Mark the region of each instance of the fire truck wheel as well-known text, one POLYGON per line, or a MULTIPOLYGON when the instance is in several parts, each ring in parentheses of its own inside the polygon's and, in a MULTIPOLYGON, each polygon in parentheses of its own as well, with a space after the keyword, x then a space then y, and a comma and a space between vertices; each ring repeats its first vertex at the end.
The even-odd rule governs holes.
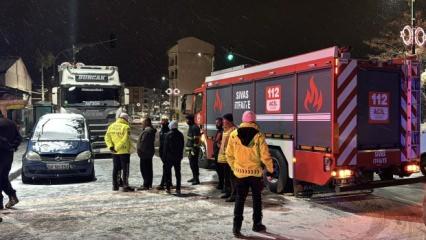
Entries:
POLYGON ((426 155, 422 155, 421 157, 420 168, 421 171, 424 176, 426 176, 426 155))
POLYGON ((384 169, 380 174, 379 172, 379 176, 381 180, 392 180, 393 178, 393 174, 392 169, 388 168, 389 169, 384 169))
POLYGON ((264 181, 266 185, 271 192, 278 193, 283 193, 286 188, 286 187, 288 180, 288 169, 286 161, 284 157, 280 151, 276 149, 270 148, 270 152, 273 162, 274 172, 272 177, 270 178, 266 177, 266 174, 264 174, 264 181))
POLYGON ((203 144, 200 146, 200 150, 198 160, 199 167, 202 168, 206 169, 209 168, 209 161, 206 157, 206 148, 203 144))

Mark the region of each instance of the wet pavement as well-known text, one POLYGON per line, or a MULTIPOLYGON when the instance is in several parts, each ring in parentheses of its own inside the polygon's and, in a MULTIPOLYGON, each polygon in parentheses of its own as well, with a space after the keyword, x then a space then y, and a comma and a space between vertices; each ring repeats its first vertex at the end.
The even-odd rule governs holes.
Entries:
MULTIPOLYGON (((30 185, 22 184, 20 177, 11 183, 17 190, 21 202, 13 209, 1 211, 5 220, 0 225, 0 239, 232 239, 232 228, 233 204, 224 202, 220 197, 220 192, 215 189, 215 171, 202 169, 201 174, 202 185, 193 186, 186 182, 191 176, 188 160, 184 160, 182 164, 183 183, 182 196, 169 195, 162 191, 113 192, 111 183, 112 161, 106 158, 95 162, 97 180, 93 182, 47 182, 30 185)), ((268 229, 267 233, 259 234, 251 231, 251 200, 247 202, 242 233, 250 239, 426 239, 426 228, 423 222, 423 203, 425 191, 422 184, 379 189, 371 194, 346 194, 341 196, 329 195, 316 195, 311 199, 296 198, 288 194, 278 195, 264 191, 264 222, 268 229)), ((139 171, 139 160, 135 154, 131 159, 131 171, 130 184, 137 187, 143 183, 139 171)), ((161 160, 155 156, 154 163, 154 185, 158 185, 161 177, 161 160)))

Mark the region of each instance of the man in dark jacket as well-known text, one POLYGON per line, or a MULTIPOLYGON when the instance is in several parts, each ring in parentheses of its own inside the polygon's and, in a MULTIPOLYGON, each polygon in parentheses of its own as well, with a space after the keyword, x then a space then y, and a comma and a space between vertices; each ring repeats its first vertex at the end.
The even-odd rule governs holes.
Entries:
POLYGON ((16 151, 22 140, 22 138, 15 123, 8 119, 4 118, 0 118, 0 209, 3 209, 3 197, 2 192, 4 191, 8 196, 9 200, 7 204, 6 203, 6 208, 10 208, 17 204, 19 201, 16 195, 16 191, 13 189, 11 184, 9 180, 9 175, 11 168, 13 160, 13 155, 14 151, 16 151))
POLYGON ((200 129, 195 123, 194 119, 194 115, 187 115, 186 117, 188 126, 187 141, 185 149, 188 154, 189 161, 191 170, 193 175, 193 178, 187 181, 192 183, 192 185, 196 185, 200 184, 199 175, 199 170, 198 161, 200 149, 200 141, 201 133, 200 129))
POLYGON ((184 143, 184 138, 182 133, 177 129, 178 125, 177 121, 173 121, 169 124, 170 132, 165 136, 163 152, 163 156, 166 162, 166 188, 168 193, 170 193, 171 184, 172 180, 171 173, 171 169, 173 166, 175 170, 176 184, 176 194, 181 194, 181 160, 183 159, 184 143))
POLYGON ((161 129, 159 133, 160 146, 159 147, 159 155, 161 160, 163 164, 163 174, 162 176, 160 185, 156 188, 159 190, 164 190, 165 184, 166 165, 165 159, 163 155, 164 144, 164 140, 166 135, 170 130, 168 125, 169 125, 168 119, 162 119, 161 122, 161 129))
POLYGON ((138 140, 137 147, 137 152, 140 159, 140 168, 141 174, 144 180, 143 185, 140 190, 148 190, 152 188, 153 174, 153 158, 155 151, 154 145, 155 139, 156 131, 153 127, 150 118, 146 118, 143 122, 142 126, 143 130, 138 140))
POLYGON ((215 162, 216 171, 218 176, 218 182, 217 189, 222 190, 224 187, 224 173, 223 169, 218 163, 218 156, 221 145, 223 133, 223 120, 221 117, 217 117, 219 118, 216 118, 216 128, 217 130, 214 137, 213 138, 213 154, 215 162))

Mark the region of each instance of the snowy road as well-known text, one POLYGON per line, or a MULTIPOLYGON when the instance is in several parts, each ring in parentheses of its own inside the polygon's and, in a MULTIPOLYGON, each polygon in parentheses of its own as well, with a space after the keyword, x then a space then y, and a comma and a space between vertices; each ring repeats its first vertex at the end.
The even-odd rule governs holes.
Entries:
MULTIPOLYGON (((191 176, 187 159, 183 163, 183 197, 168 195, 157 191, 124 193, 111 191, 111 173, 112 165, 110 160, 97 160, 96 165, 97 182, 49 185, 22 185, 20 178, 13 181, 21 201, 15 209, 2 211, 4 222, 0 224, 0 239, 232 239, 232 204, 224 202, 219 198, 220 194, 214 187, 215 175, 213 171, 201 170, 203 184, 195 187, 188 185, 185 181, 191 176)), ((246 207, 243 233, 253 239, 426 239, 426 228, 423 222, 423 206, 424 190, 423 185, 419 184, 407 187, 403 186, 376 190, 374 194, 357 195, 353 196, 325 197, 318 196, 312 199, 297 199, 289 195, 277 195, 264 192, 264 222, 268 228, 268 234, 256 234, 251 231, 251 207, 246 207)), ((139 186, 142 182, 139 172, 138 157, 133 156, 131 160, 131 173, 130 184, 139 186)), ((159 184, 161 164, 159 158, 154 158, 154 185, 159 184)))

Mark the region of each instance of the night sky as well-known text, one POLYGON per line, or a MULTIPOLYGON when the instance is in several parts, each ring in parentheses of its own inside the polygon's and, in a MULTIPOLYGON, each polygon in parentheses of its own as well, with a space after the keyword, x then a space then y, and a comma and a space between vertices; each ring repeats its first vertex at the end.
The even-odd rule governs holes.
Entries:
MULTIPOLYGON (((386 22, 409 10, 406 0, 365 0, 359 1, 335 0, 266 0, 262 1, 246 0, 201 0, 38 0, 0 0, 0 55, 22 56, 34 81, 38 84, 40 75, 35 65, 36 60, 35 53, 37 49, 43 52, 51 51, 54 55, 64 49, 70 48, 72 44, 90 43, 109 39, 111 32, 115 34, 118 40, 114 49, 108 45, 86 48, 79 53, 78 60, 86 64, 107 65, 117 65, 120 69, 121 78, 128 85, 144 85, 148 87, 158 87, 161 76, 167 73, 167 57, 166 52, 178 39, 189 36, 194 36, 211 43, 216 47, 216 69, 231 67, 226 61, 224 48, 232 47, 235 52, 266 62, 309 51, 336 45, 351 46, 353 55, 361 58, 372 52, 362 41, 376 36, 386 22)), ((233 66, 249 62, 238 58, 232 64, 233 66)), ((59 56, 57 63, 69 60, 69 56, 59 56)), ((424 8, 425 0, 416 2, 418 8, 424 8)), ((49 76, 53 69, 48 69, 49 76)))

